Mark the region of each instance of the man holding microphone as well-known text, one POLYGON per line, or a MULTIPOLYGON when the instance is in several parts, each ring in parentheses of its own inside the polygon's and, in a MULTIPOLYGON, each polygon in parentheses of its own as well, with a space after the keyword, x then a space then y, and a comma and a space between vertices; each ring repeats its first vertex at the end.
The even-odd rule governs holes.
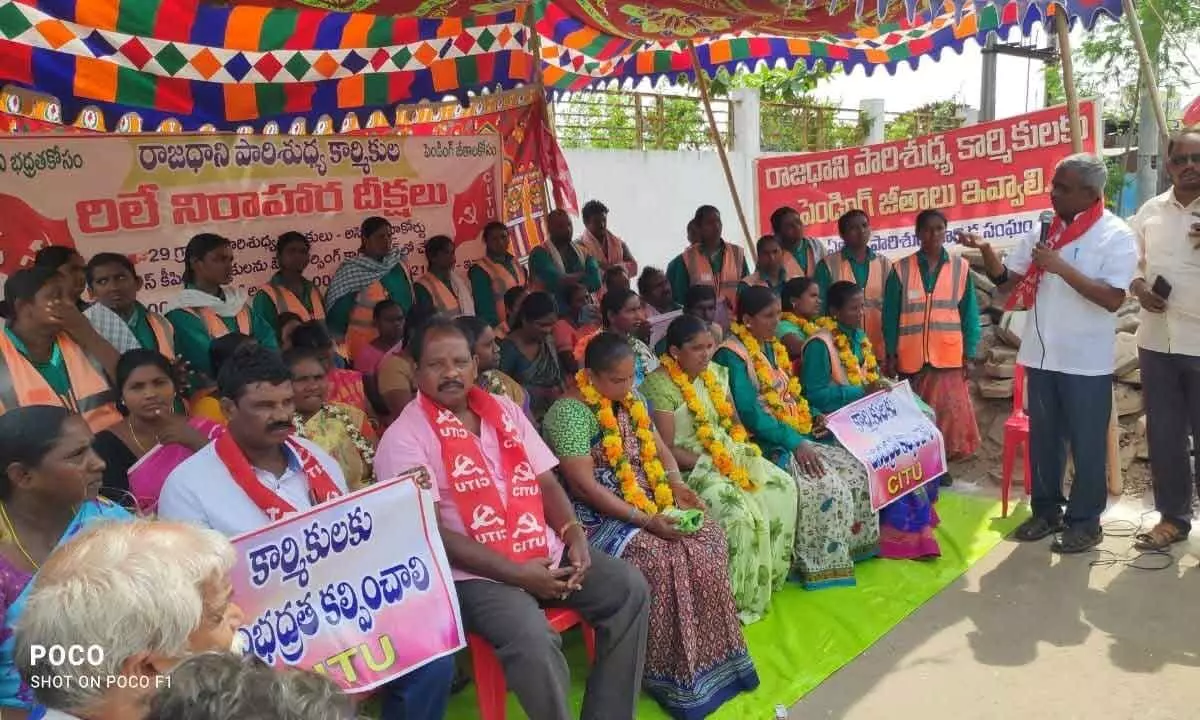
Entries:
POLYGON ((1161 550, 1187 538, 1191 528, 1194 479, 1188 449, 1189 430, 1195 447, 1200 448, 1200 129, 1177 134, 1167 145, 1167 169, 1174 187, 1147 202, 1131 220, 1137 238, 1138 271, 1129 289, 1143 305, 1137 337, 1147 422, 1147 434, 1156 508, 1162 516, 1156 527, 1135 537, 1135 547, 1140 550, 1161 550))
POLYGON ((1002 290, 1012 289, 1008 307, 1020 306, 1029 311, 1018 357, 1027 374, 1033 516, 1014 533, 1018 541, 1035 541, 1060 532, 1050 548, 1058 553, 1079 553, 1093 548, 1103 540, 1099 519, 1106 505, 1107 442, 1112 403, 1112 376, 1114 368, 1115 317, 1138 265, 1133 233, 1121 219, 1105 210, 1103 202, 1107 173, 1103 160, 1090 154, 1076 154, 1063 159, 1056 168, 1050 193, 1054 214, 1047 213, 1040 230, 1023 239, 1004 266, 991 247, 976 235, 966 234, 959 242, 982 251, 988 275, 1002 290), (1068 444, 1074 461, 1075 475, 1069 501, 1063 495, 1062 486, 1068 444))

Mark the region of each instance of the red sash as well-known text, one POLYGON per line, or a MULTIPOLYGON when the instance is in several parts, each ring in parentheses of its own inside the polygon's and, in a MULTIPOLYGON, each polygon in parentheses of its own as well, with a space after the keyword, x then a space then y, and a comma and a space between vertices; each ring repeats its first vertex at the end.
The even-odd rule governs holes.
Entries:
POLYGON ((420 406, 436 432, 441 446, 443 464, 452 488, 455 502, 469 537, 518 563, 545 557, 548 553, 544 514, 538 481, 519 438, 516 425, 493 396, 476 386, 468 390, 468 406, 485 423, 495 428, 500 440, 500 473, 507 480, 507 497, 501 496, 488 469, 479 440, 466 429, 454 413, 437 405, 425 395, 419 395, 420 406))
MULTIPOLYGON (((1104 211, 1103 201, 1098 201, 1093 206, 1081 213, 1069 224, 1056 214, 1051 224, 1047 241, 1049 248, 1055 251, 1062 249, 1083 235, 1102 218, 1104 211)), ((1028 310, 1033 308, 1044 270, 1031 264, 1028 270, 1009 296, 1005 308, 1010 310, 1018 306, 1028 310)))
MULTIPOLYGON (((251 465, 230 434, 226 431, 214 441, 216 454, 228 470, 236 483, 246 494, 273 522, 296 511, 292 505, 258 480, 251 465)), ((341 495, 341 491, 315 456, 290 437, 286 442, 289 449, 295 453, 308 480, 310 501, 315 506, 341 495)))

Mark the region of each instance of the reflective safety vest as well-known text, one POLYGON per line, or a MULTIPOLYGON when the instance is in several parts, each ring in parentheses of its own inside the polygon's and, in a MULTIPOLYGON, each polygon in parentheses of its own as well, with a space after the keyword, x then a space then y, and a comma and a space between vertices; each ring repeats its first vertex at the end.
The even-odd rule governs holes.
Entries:
POLYGON ((146 320, 155 338, 156 343, 158 352, 171 361, 175 361, 176 357, 174 346, 174 333, 173 328, 167 320, 157 313, 146 311, 146 320))
POLYGON ((488 275, 491 283, 491 289, 499 322, 503 324, 507 318, 507 310, 504 304, 504 296, 510 288, 526 285, 527 277, 525 269, 514 258, 513 265, 516 270, 515 274, 506 266, 493 260, 486 255, 476 262, 476 266, 488 275))
POLYGON ((916 253, 897 261, 895 268, 900 283, 902 296, 897 349, 898 371, 907 374, 916 374, 927 364, 937 368, 959 368, 963 366, 964 341, 959 310, 959 304, 966 292, 969 267, 965 258, 951 256, 940 268, 932 293, 926 293, 916 253))
POLYGON ((67 396, 58 395, 37 369, 17 348, 5 332, 0 332, 0 353, 4 362, 0 370, 0 414, 12 408, 39 405, 61 406, 80 414, 95 433, 113 426, 123 418, 115 406, 116 395, 102 372, 96 369, 80 346, 65 333, 60 334, 56 340, 65 365, 71 388, 67 396))
POLYGON ((805 353, 810 342, 819 342, 824 344, 829 354, 831 367, 831 377, 834 384, 843 386, 848 385, 848 379, 846 369, 842 361, 832 334, 827 330, 821 330, 805 340, 803 347, 805 353))
POLYGON ((681 256, 688 274, 690 286, 709 285, 715 289, 719 297, 725 298, 733 308, 736 304, 738 286, 742 279, 742 269, 745 263, 744 254, 741 248, 725 241, 722 266, 719 274, 713 267, 711 263, 698 244, 688 247, 681 256))
MULTIPOLYGON (((866 287, 862 288, 864 292, 864 321, 863 328, 867 334, 877 358, 884 357, 885 349, 882 329, 883 325, 882 312, 886 280, 889 276, 892 268, 890 261, 881 254, 877 254, 874 260, 869 263, 866 287)), ((829 272, 832 283, 843 281, 857 282, 850 261, 839 252, 835 255, 824 257, 821 262, 829 272)))
POLYGON ((451 287, 447 286, 441 279, 429 272, 422 275, 416 282, 427 290, 432 298, 434 306, 439 312, 455 315, 474 315, 474 304, 467 280, 457 270, 451 270, 450 275, 451 287))
MULTIPOLYGON (((205 307, 183 308, 191 314, 201 319, 205 326, 206 331, 212 340, 228 335, 230 330, 223 317, 211 308, 205 307)), ((252 335, 252 319, 249 304, 245 304, 235 317, 238 330, 241 334, 252 335)))
POLYGON ((785 274, 785 278, 789 280, 798 277, 813 277, 816 271, 817 259, 812 240, 807 240, 805 244, 805 249, 807 264, 807 271, 802 267, 792 251, 783 248, 783 266, 785 274))
POLYGON ((315 285, 310 288, 309 302, 312 308, 311 312, 291 290, 282 286, 268 283, 259 288, 259 291, 265 293, 270 298, 276 309, 277 313, 290 312, 298 316, 302 322, 325 319, 325 312, 321 295, 315 285))
POLYGON ((351 310, 344 345, 349 356, 352 360, 359 350, 373 341, 378 335, 374 322, 374 307, 381 301, 389 298, 389 293, 381 281, 377 279, 361 290, 355 296, 355 303, 351 310))

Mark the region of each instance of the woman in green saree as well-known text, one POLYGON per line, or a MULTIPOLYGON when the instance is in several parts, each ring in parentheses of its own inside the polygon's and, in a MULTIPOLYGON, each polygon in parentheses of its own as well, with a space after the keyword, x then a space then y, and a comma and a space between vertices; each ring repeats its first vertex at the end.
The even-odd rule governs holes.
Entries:
POLYGON ((772 592, 781 588, 790 570, 795 535, 797 488, 790 475, 764 458, 735 417, 729 393, 726 369, 710 361, 716 345, 708 324, 694 316, 683 315, 671 322, 666 335, 667 353, 662 356, 660 367, 648 375, 640 390, 652 406, 655 425, 684 474, 684 482, 698 494, 727 535, 730 584, 741 623, 750 624, 761 619, 768 609, 772 592))
POLYGON ((767 288, 747 287, 739 299, 738 317, 728 337, 714 355, 714 361, 728 368, 731 391, 738 416, 766 457, 791 474, 797 486, 799 498, 795 548, 795 568, 807 588, 854 584, 854 562, 877 554, 880 525, 870 503, 867 474, 862 464, 844 449, 815 442, 814 435, 822 432, 806 402, 799 380, 791 374, 789 353, 775 335, 781 312, 780 300, 767 288))

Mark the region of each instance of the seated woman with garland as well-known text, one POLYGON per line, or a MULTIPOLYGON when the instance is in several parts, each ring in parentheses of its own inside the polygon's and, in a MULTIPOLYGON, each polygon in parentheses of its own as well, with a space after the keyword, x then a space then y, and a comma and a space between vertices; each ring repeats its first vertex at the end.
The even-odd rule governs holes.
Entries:
POLYGON ((804 344, 819 328, 816 323, 821 314, 821 298, 818 284, 811 278, 801 276, 789 280, 784 284, 781 294, 781 302, 782 310, 776 332, 776 337, 780 340, 794 362, 792 369, 793 374, 800 376, 804 344))
MULTIPOLYGON (((868 336, 862 328, 864 316, 864 293, 855 282, 839 281, 829 287, 826 300, 831 317, 820 320, 821 330, 808 339, 804 350, 803 385, 811 406, 823 413, 832 413, 857 400, 887 387, 880 377, 879 365, 868 336)), ((880 556, 894 559, 912 559, 940 556, 940 550, 932 531, 939 522, 934 506, 938 491, 937 483, 928 483, 884 508, 880 513, 880 556)), ((932 416, 932 412, 914 393, 914 397, 927 415, 932 416)))
POLYGON ((374 482, 373 472, 376 441, 376 433, 367 415, 361 408, 330 400, 331 384, 328 378, 329 373, 320 350, 297 347, 284 353, 284 360, 291 371, 295 406, 294 424, 297 436, 310 440, 327 452, 338 462, 351 492, 374 482))
POLYGON ((814 433, 825 433, 819 422, 816 426, 798 379, 790 373, 791 358, 775 335, 781 312, 781 302, 769 288, 749 287, 740 296, 737 320, 731 327, 730 335, 714 355, 714 360, 728 369, 733 400, 739 417, 766 456, 790 474, 797 485, 799 498, 794 567, 806 588, 854 584, 854 562, 874 556, 878 550, 879 522, 870 502, 867 473, 859 461, 842 448, 815 442, 814 433))
POLYGON ((628 562, 644 574, 652 594, 643 687, 674 717, 686 720, 704 718, 737 694, 755 688, 759 681, 743 637, 727 571, 727 541, 720 525, 682 479, 674 457, 654 428, 645 402, 634 391, 635 355, 626 337, 603 331, 590 340, 584 354, 584 368, 576 374, 576 388, 553 405, 544 418, 544 433, 551 448, 561 459, 560 468, 592 547, 628 562), (690 509, 706 513, 698 529, 679 516, 690 509))
POLYGON ((795 537, 797 489, 790 475, 764 458, 736 417, 729 393, 727 369, 710 362, 716 346, 709 324, 688 314, 671 321, 666 334, 667 353, 662 356, 660 367, 648 376, 640 389, 654 409, 655 426, 683 472, 685 481, 708 506, 708 515, 723 527, 729 544, 729 579, 741 621, 746 625, 757 621, 767 613, 772 593, 782 587, 790 571, 795 537))

